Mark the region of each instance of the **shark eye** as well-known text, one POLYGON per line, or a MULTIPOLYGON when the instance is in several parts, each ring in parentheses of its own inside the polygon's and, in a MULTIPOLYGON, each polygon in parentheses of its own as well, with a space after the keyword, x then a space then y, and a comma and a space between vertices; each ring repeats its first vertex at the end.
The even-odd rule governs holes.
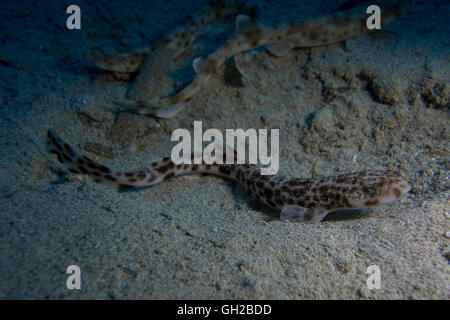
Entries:
POLYGON ((378 194, 378 190, 375 187, 371 186, 363 186, 363 191, 366 195, 367 194, 371 196, 375 196, 374 195, 378 194))

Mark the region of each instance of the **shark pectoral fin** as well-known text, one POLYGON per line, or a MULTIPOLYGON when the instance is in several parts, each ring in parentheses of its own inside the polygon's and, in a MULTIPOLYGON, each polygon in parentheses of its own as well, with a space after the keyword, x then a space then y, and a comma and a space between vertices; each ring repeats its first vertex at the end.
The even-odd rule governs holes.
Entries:
POLYGON ((295 46, 293 43, 287 42, 280 42, 278 43, 277 43, 266 45, 266 49, 272 54, 276 56, 283 56, 289 52, 295 46))
POLYGON ((293 222, 295 221, 300 222, 310 222, 312 213, 311 209, 306 208, 294 205, 284 205, 280 214, 280 218, 281 220, 285 220, 293 222))
POLYGON ((324 211, 319 209, 315 209, 311 220, 310 223, 316 224, 322 221, 327 215, 330 211, 324 211))
POLYGON ((238 14, 240 15, 237 15, 235 22, 236 31, 241 32, 245 31, 250 25, 251 23, 251 19, 249 16, 242 14, 238 14))
POLYGON ((286 220, 295 222, 315 223, 314 224, 318 223, 327 215, 328 211, 324 211, 319 209, 310 209, 294 205, 284 205, 281 212, 280 217, 281 220, 286 220))
POLYGON ((194 70, 197 74, 202 72, 203 68, 205 63, 204 63, 206 59, 203 57, 197 57, 199 58, 195 58, 192 62, 193 68, 194 70))

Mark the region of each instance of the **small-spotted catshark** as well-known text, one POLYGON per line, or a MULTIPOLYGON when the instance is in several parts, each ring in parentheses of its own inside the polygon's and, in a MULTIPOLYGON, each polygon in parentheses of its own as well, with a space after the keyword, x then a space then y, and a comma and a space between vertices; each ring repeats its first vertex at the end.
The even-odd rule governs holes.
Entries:
MULTIPOLYGON (((129 99, 118 99, 112 100, 121 110, 161 118, 170 118, 174 116, 183 108, 184 104, 196 94, 205 82, 209 80, 214 71, 228 59, 238 54, 264 45, 268 51, 277 56, 283 56, 293 48, 298 46, 302 48, 320 46, 336 43, 352 38, 369 31, 366 25, 367 13, 366 15, 367 5, 325 15, 320 17, 281 24, 276 24, 267 26, 254 22, 250 22, 250 18, 244 15, 238 15, 236 19, 237 33, 211 54, 207 56, 196 58, 192 64, 197 75, 189 85, 174 95, 163 98, 153 97, 144 101, 129 99)), ((376 2, 381 10, 381 27, 385 26, 401 15, 411 0, 381 0, 376 2)), ((187 44, 192 43, 187 40, 187 44)), ((151 73, 150 68, 147 72, 151 73)))
POLYGON ((188 52, 191 46, 200 36, 208 31, 211 24, 222 20, 227 20, 239 14, 245 13, 251 16, 255 16, 256 8, 247 6, 243 1, 215 0, 209 0, 208 7, 188 17, 185 22, 177 26, 168 34, 159 40, 149 46, 133 52, 110 56, 99 54, 91 55, 87 58, 98 67, 105 70, 117 73, 131 73, 138 72, 137 77, 127 93, 128 98, 134 100, 146 100, 158 94, 161 89, 162 83, 169 70, 176 66, 188 52))
POLYGON ((50 129, 47 134, 47 143, 48 151, 57 155, 58 161, 64 165, 70 173, 81 175, 87 175, 97 183, 105 183, 115 186, 120 190, 124 190, 154 185, 175 176, 191 174, 208 174, 228 178, 239 183, 258 199, 267 205, 277 210, 281 210, 281 218, 286 220, 319 223, 329 212, 349 209, 357 209, 378 206, 395 201, 411 189, 413 183, 403 173, 390 170, 361 172, 314 179, 303 179, 285 178, 278 176, 261 175, 259 166, 245 164, 175 164, 169 157, 150 164, 150 168, 137 172, 123 172, 115 171, 81 154, 77 151, 50 129))

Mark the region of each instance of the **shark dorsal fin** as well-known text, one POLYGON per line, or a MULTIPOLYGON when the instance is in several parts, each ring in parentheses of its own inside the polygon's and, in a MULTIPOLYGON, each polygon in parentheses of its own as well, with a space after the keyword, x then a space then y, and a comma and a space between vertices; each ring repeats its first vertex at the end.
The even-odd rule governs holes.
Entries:
POLYGON ((289 52, 295 45, 293 43, 287 42, 280 42, 278 43, 277 43, 266 45, 266 49, 272 54, 276 56, 283 56, 289 52))

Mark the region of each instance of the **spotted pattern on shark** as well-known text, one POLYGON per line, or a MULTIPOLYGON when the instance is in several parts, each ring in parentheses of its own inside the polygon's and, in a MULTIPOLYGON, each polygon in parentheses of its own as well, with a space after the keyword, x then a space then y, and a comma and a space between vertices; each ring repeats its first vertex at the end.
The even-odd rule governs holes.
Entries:
POLYGON ((412 182, 405 174, 391 170, 359 172, 328 177, 309 179, 300 179, 286 178, 276 175, 270 176, 261 174, 259 166, 247 164, 201 164, 183 163, 175 164, 169 157, 153 162, 146 170, 134 172, 115 171, 81 154, 60 137, 51 128, 47 134, 47 148, 50 153, 56 154, 58 161, 65 166, 68 171, 74 174, 89 176, 94 182, 112 185, 120 190, 124 190, 155 185, 176 176, 194 174, 204 174, 222 177, 236 181, 244 187, 254 196, 262 202, 274 209, 281 211, 280 217, 285 220, 318 223, 330 212, 348 209, 358 209, 383 205, 397 200, 412 189, 412 182))
POLYGON ((112 56, 100 54, 95 54, 88 57, 89 60, 101 69, 113 72, 122 73, 130 73, 139 72, 134 82, 127 94, 128 99, 138 100, 149 99, 160 92, 163 79, 168 73, 186 53, 197 38, 208 31, 208 26, 217 21, 230 19, 240 13, 245 13, 251 16, 256 16, 256 7, 247 6, 243 1, 236 1, 210 0, 207 9, 198 12, 188 17, 185 22, 177 26, 166 36, 147 47, 130 53, 124 53, 112 56))
MULTIPOLYGON (((170 118, 175 116, 184 106, 202 87, 210 78, 215 71, 228 59, 238 54, 264 45, 268 51, 277 56, 283 56, 293 48, 298 47, 302 48, 320 46, 336 43, 352 38, 369 31, 366 26, 366 5, 350 9, 332 13, 316 18, 275 25, 264 25, 251 21, 243 15, 237 15, 236 22, 238 32, 215 51, 208 56, 196 58, 193 62, 193 67, 197 74, 193 81, 183 89, 174 95, 162 98, 152 97, 148 100, 118 99, 113 100, 120 110, 160 118, 170 118)), ((381 9, 381 26, 385 26, 400 16, 409 4, 410 0, 382 0, 377 3, 381 9)))

